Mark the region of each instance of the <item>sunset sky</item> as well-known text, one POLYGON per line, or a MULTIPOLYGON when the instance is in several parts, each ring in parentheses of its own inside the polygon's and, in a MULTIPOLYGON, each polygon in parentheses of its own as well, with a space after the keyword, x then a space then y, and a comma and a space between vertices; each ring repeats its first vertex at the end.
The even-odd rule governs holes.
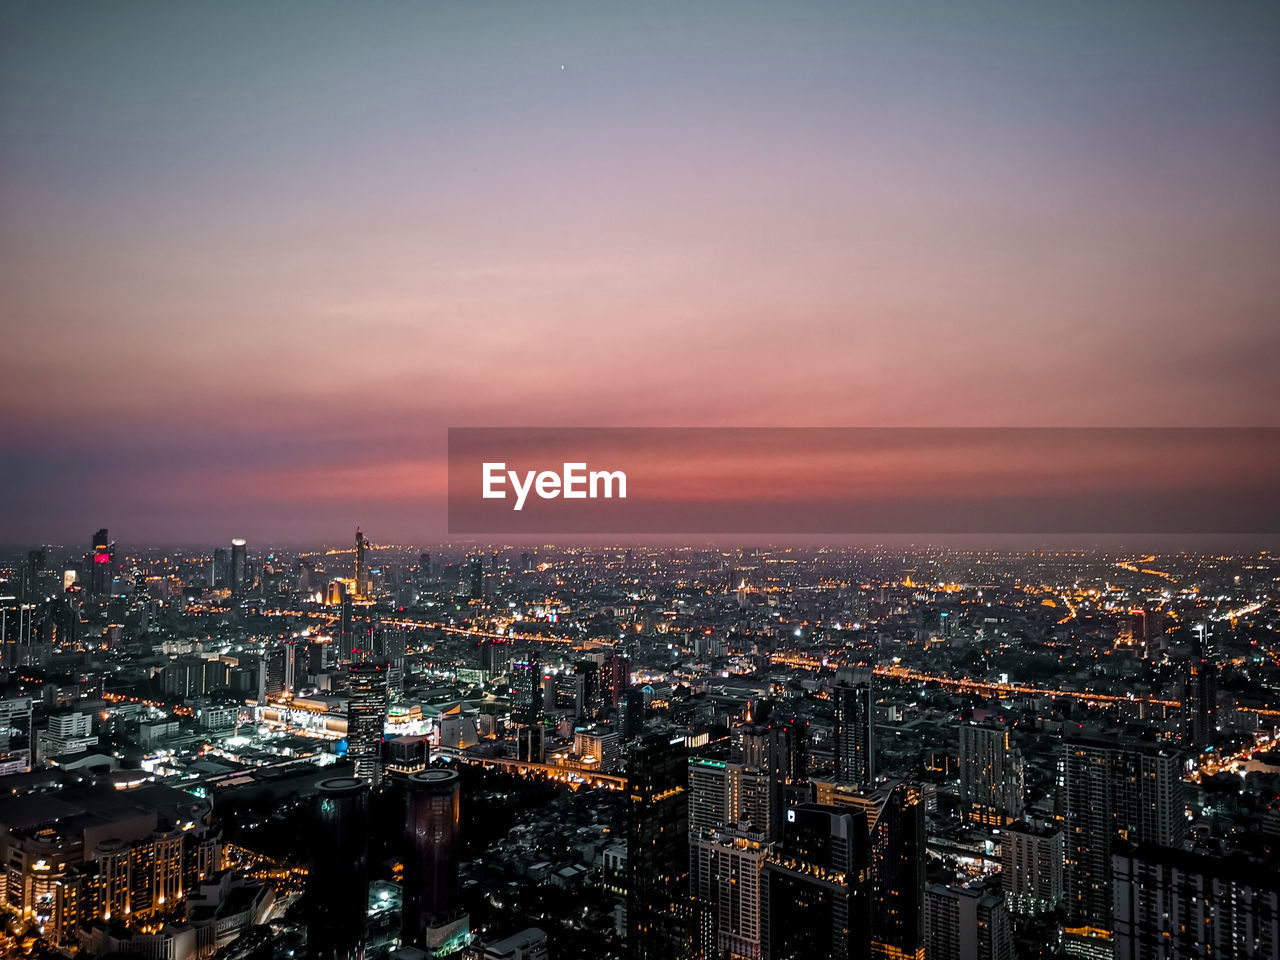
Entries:
POLYGON ((376 542, 408 542, 444 532, 445 428, 478 425, 1249 425, 1280 426, 1280 8, 1276 3, 583 2, 0 3, 0 543, 85 541, 101 525, 122 542, 344 540, 359 522, 376 542))

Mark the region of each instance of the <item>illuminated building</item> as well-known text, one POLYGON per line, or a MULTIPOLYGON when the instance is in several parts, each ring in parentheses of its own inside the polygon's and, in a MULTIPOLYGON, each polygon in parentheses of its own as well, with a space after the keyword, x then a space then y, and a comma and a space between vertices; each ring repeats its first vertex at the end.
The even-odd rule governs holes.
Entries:
POLYGON ((32 762, 33 736, 33 700, 27 697, 0 699, 0 775, 30 771, 32 762))
POLYGON ((107 528, 102 528, 95 533, 92 544, 92 551, 88 559, 89 573, 89 591, 92 596, 101 597, 110 595, 115 569, 115 545, 110 542, 107 528))
POLYGON ((1037 912, 1053 908, 1063 900, 1064 840, 1063 832, 1056 828, 1038 828, 1022 822, 1009 825, 1001 833, 1001 881, 1006 900, 1014 912, 1037 912))
POLYGON ((371 660, 349 665, 348 671, 348 690, 349 698, 347 720, 348 757, 354 764, 356 777, 367 780, 375 787, 381 782, 383 736, 388 710, 387 666, 384 662, 371 660))
POLYGON ((837 781, 867 787, 875 783, 874 710, 874 692, 871 684, 843 685, 834 688, 835 712, 834 737, 837 781))
POLYGON ((318 783, 315 801, 316 819, 316 842, 313 846, 307 887, 308 909, 308 956, 314 960, 359 960, 363 955, 363 938, 368 890, 369 785, 363 780, 353 777, 328 779, 318 783))
POLYGON ((350 595, 340 583, 339 601, 339 641, 338 658, 340 663, 350 663, 355 659, 356 643, 352 615, 352 600, 350 595))
POLYGON ((869 956, 871 933, 869 853, 866 815, 862 812, 812 804, 802 804, 787 810, 781 846, 769 856, 763 870, 761 895, 761 955, 764 960, 863 960, 869 956))
POLYGON ((1014 960, 1012 920, 1001 897, 987 890, 934 883, 925 890, 925 933, 929 960, 1014 960))
POLYGON ((806 722, 793 718, 772 719, 766 724, 748 724, 738 728, 735 733, 744 765, 750 769, 760 771, 767 775, 769 784, 769 805, 771 821, 764 829, 767 837, 775 840, 781 837, 783 828, 782 817, 787 806, 810 799, 807 768, 807 750, 808 728, 806 722))
POLYGON ((574 663, 574 674, 577 679, 581 706, 579 714, 585 713, 589 717, 597 717, 603 708, 603 699, 599 664, 588 659, 574 663))
POLYGON ((1183 713, 1183 735, 1186 746, 1199 752, 1213 745, 1217 737, 1217 666, 1207 656, 1199 655, 1188 662, 1183 687, 1182 709, 1183 713))
POLYGON ((1115 960, 1208 960, 1219 957, 1244 958, 1280 958, 1280 860, 1273 852, 1268 856, 1198 854, 1163 846, 1118 842, 1113 850, 1112 873, 1115 960))
POLYGON ((180 790, 160 785, 145 785, 121 792, 109 781, 64 788, 55 796, 15 796, 0 798, 0 848, 6 863, 4 898, 9 907, 25 919, 45 927, 49 940, 60 945, 75 944, 77 924, 97 919, 118 924, 134 924, 179 910, 191 890, 222 867, 222 843, 213 822, 211 803, 180 790))
POLYGON ((748 824, 752 832, 769 837, 772 823, 772 782, 767 773, 751 769, 744 765, 702 758, 691 758, 688 764, 688 783, 689 789, 688 812, 691 835, 702 830, 717 830, 743 823, 748 824))
POLYGON ((248 579, 247 550, 246 540, 240 538, 236 538, 231 541, 231 550, 228 585, 232 596, 238 598, 245 595, 249 587, 248 579))
POLYGON ((667 960, 681 951, 688 929, 677 914, 677 904, 685 899, 688 876, 688 847, 686 755, 682 740, 669 733, 654 733, 642 737, 633 745, 628 758, 628 807, 627 957, 631 960, 667 960))
POLYGON ((512 668, 512 721, 518 724, 536 724, 542 719, 542 675, 540 655, 536 649, 531 649, 514 661, 512 668))
POLYGON ((1064 875, 1069 916, 1076 925, 1106 931, 1111 929, 1112 899, 1111 882, 1113 841, 1120 836, 1131 842, 1179 846, 1186 831, 1180 757, 1176 753, 1152 743, 1125 744, 1107 740, 1082 738, 1064 740, 1060 805, 1063 811, 1066 842, 1064 875))
POLYGON ((773 847, 759 834, 729 830, 706 832, 691 840, 692 852, 690 892, 693 896, 710 904, 716 920, 715 942, 722 954, 745 960, 761 960, 761 884, 764 864, 773 847))
POLYGON ((623 704, 630 685, 630 663, 627 657, 614 653, 606 660, 604 682, 606 698, 608 705, 614 708, 620 708, 623 704))
POLYGON ((468 932, 468 920, 458 910, 457 874, 460 851, 460 778, 455 770, 427 769, 407 777, 402 928, 403 942, 436 950, 468 932))
POLYGON ((962 724, 959 729, 960 805, 962 815, 968 822, 998 827, 1022 817, 1024 807, 1025 771, 1021 753, 1013 744, 1009 729, 998 725, 962 724))
POLYGON ((887 960, 924 960, 923 921, 923 893, 925 881, 926 842, 923 794, 916 786, 898 781, 876 790, 879 812, 870 831, 872 896, 872 955, 887 960))
POLYGON ((368 543, 358 526, 355 537, 354 564, 355 597, 359 599, 365 599, 368 595, 368 588, 367 553, 368 543))

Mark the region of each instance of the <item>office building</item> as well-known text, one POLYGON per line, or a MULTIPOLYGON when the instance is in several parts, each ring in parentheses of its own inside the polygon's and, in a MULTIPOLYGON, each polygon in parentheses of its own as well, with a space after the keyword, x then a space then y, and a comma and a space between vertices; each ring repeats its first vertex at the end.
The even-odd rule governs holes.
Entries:
POLYGON ((367 555, 368 543, 358 526, 355 536, 354 561, 354 592, 357 599, 365 599, 369 594, 369 586, 367 562, 367 555))
POLYGON ((512 666, 512 721, 518 724, 535 724, 541 721, 543 699, 541 658, 537 649, 529 649, 515 660, 512 666))
POLYGON ((0 775, 25 772, 31 769, 34 742, 33 713, 33 699, 26 697, 11 697, 0 700, 0 775))
POLYGON ((1194 751, 1202 751, 1212 746, 1217 738, 1217 665, 1206 656, 1198 655, 1187 663, 1183 688, 1182 711, 1183 741, 1187 748, 1194 751))
POLYGON ((923 795, 919 787, 898 781, 880 789, 877 804, 880 810, 870 831, 872 889, 873 893, 872 931, 872 955, 885 960, 923 960, 925 953, 923 933, 923 893, 925 882, 926 842, 923 795))
POLYGON ((89 573, 89 593, 95 597, 105 597, 110 595, 115 574, 115 545, 109 539, 108 529, 104 528, 96 532, 92 541, 92 549, 88 559, 89 573))
POLYGON ((861 811, 812 804, 803 804, 787 809, 781 846, 770 853, 763 867, 761 886, 761 960, 865 960, 869 957, 872 934, 870 856, 866 815, 861 811))

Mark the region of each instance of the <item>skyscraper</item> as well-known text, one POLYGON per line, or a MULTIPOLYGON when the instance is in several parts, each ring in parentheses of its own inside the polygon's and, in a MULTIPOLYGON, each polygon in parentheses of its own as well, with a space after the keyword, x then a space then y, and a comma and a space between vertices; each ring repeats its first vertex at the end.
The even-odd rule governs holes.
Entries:
POLYGON ((1240 853, 1224 856, 1196 853, 1155 845, 1118 842, 1113 850, 1112 871, 1114 929, 1113 955, 1118 960, 1210 960, 1214 958, 1280 958, 1280 857, 1275 853, 1253 856, 1240 853))
POLYGON ((677 905, 685 899, 688 874, 686 759, 683 739, 667 733, 651 733, 640 738, 633 745, 628 758, 629 801, 627 822, 628 872, 627 899, 627 955, 630 960, 667 960, 678 953, 687 931, 677 912, 677 905))
POLYGON ((364 599, 368 593, 368 580, 366 556, 368 543, 358 526, 355 537, 354 577, 355 583, 355 596, 360 599, 364 599))
POLYGON ((770 960, 866 960, 870 952, 871 928, 868 828, 865 812, 812 804, 803 804, 787 809, 781 848, 772 852, 764 866, 761 885, 761 958, 770 960))
POLYGON ((923 795, 917 787, 903 781, 880 788, 876 793, 883 798, 870 836, 873 901, 872 928, 872 955, 885 960, 923 960, 925 953, 923 922, 923 894, 925 882, 926 842, 923 795))
POLYGON ((358 778, 333 778, 319 782, 315 801, 317 841, 312 845, 312 860, 308 877, 308 956, 314 960, 359 960, 363 955, 363 938, 368 892, 369 785, 358 778))
POLYGON ((627 657, 620 654, 614 653, 607 659, 605 667, 605 692, 608 705, 615 708, 623 706, 624 700, 630 685, 630 663, 627 657))
POLYGON ((92 542, 92 549, 89 559, 89 591, 95 598, 110 595, 115 565, 114 561, 115 545, 110 542, 107 528, 102 528, 95 533, 92 542))
POLYGON ((1200 650, 1186 665, 1182 702, 1184 743, 1192 750, 1201 751, 1213 745, 1217 736, 1217 665, 1200 650))
POLYGON ((762 905, 761 886, 764 864, 773 847, 759 834, 732 829, 723 831, 704 832, 690 842, 693 850, 690 890, 692 896, 711 905, 716 923, 715 940, 721 955, 750 960, 761 960, 762 905))
POLYGON ((691 836, 702 830, 721 830, 745 823, 753 833, 769 837, 773 821, 771 803, 773 796, 769 774, 739 764, 703 758, 690 758, 688 765, 688 785, 689 789, 688 812, 691 836))
POLYGON ((959 729, 960 805, 962 814, 968 822, 1000 827, 1021 817, 1024 809, 1025 771, 1021 753, 1013 744, 1009 729, 1000 725, 962 724, 959 729))
POLYGON ((1079 925, 1110 931, 1112 918, 1112 850, 1114 841, 1121 836, 1131 842, 1179 846, 1186 830, 1180 760, 1175 752, 1153 743, 1119 743, 1108 740, 1082 738, 1064 740, 1060 805, 1063 811, 1066 840, 1065 887, 1070 918, 1079 925))
POLYGON ((404 943, 437 948, 452 937, 449 931, 459 917, 457 898, 457 874, 460 851, 460 779, 456 770, 428 769, 413 774, 408 778, 406 800, 402 938, 404 943))
POLYGON ((355 658, 356 642, 354 630, 352 603, 350 594, 343 589, 339 601, 339 634, 338 653, 339 661, 343 663, 351 663, 355 658))
POLYGON ((247 581, 248 573, 246 540, 240 538, 236 538, 231 541, 231 553, 229 575, 229 587, 233 597, 243 597, 247 591, 249 586, 247 581))
POLYGON ((861 683, 854 685, 840 685, 834 689, 835 707, 834 739, 837 781, 869 788, 875 781, 874 712, 874 694, 871 684, 861 683))
POLYGON ((543 699, 541 662, 539 652, 535 649, 530 649, 514 661, 512 669, 512 721, 519 724, 535 724, 541 721, 543 699))
POLYGON ((348 666, 348 756, 354 763, 356 777, 369 781, 375 788, 380 783, 382 771, 382 740, 388 706, 388 666, 384 661, 368 660, 348 666))

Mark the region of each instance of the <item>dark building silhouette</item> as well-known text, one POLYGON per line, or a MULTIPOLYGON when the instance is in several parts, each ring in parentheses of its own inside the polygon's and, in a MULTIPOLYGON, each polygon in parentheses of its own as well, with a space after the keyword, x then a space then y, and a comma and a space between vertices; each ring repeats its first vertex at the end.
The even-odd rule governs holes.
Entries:
POLYGON ((368 595, 368 577, 367 558, 368 542, 358 526, 355 536, 354 563, 355 597, 363 599, 368 595))
POLYGON ((854 784, 869 788, 875 781, 874 714, 874 691, 870 683, 835 687, 834 739, 837 781, 854 784))
POLYGON ((247 547, 246 540, 239 538, 234 538, 231 543, 231 549, 229 579, 228 585, 233 597, 243 597, 249 588, 248 582, 247 547))
POLYGON ((308 956, 314 960, 356 960, 363 956, 363 941, 368 892, 369 785, 353 777, 328 779, 319 783, 315 800, 316 833, 308 879, 308 956))
POLYGON ((1217 667, 1202 651, 1187 664, 1183 688, 1182 710, 1184 743, 1192 750, 1201 751, 1213 745, 1217 736, 1217 667))
POLYGON ((899 782, 883 789, 884 799, 870 834, 873 906, 872 917, 872 955, 887 960, 923 960, 925 952, 923 921, 923 899, 926 875, 926 840, 923 796, 917 787, 907 783, 899 782))
POLYGON ((456 770, 430 769, 411 774, 407 782, 406 802, 402 937, 404 943, 426 945, 428 928, 437 927, 455 918, 457 914, 457 875, 460 850, 460 779, 456 770))
POLYGON ((110 542, 108 530, 104 528, 93 534, 92 549, 88 559, 89 571, 89 593, 96 597, 108 596, 110 592, 115 568, 115 545, 110 542))
POLYGON ((339 606, 339 660, 344 663, 350 663, 355 657, 356 642, 352 617, 352 603, 351 596, 344 590, 341 595, 339 606))
POLYGON ((870 850, 865 812, 815 804, 803 804, 787 809, 781 847, 765 863, 761 886, 762 910, 761 953, 765 960, 867 960, 871 955, 871 917, 870 850))
POLYGON ((628 872, 627 899, 627 956, 633 960, 665 960, 685 954, 691 917, 679 915, 686 905, 688 876, 687 771, 686 751, 682 741, 669 733, 654 733, 643 736, 633 745, 628 758, 629 803, 627 824, 628 872))
POLYGON ((622 706, 630 685, 630 662, 627 657, 617 654, 612 654, 606 662, 603 683, 605 688, 604 694, 607 705, 616 708, 622 706))

